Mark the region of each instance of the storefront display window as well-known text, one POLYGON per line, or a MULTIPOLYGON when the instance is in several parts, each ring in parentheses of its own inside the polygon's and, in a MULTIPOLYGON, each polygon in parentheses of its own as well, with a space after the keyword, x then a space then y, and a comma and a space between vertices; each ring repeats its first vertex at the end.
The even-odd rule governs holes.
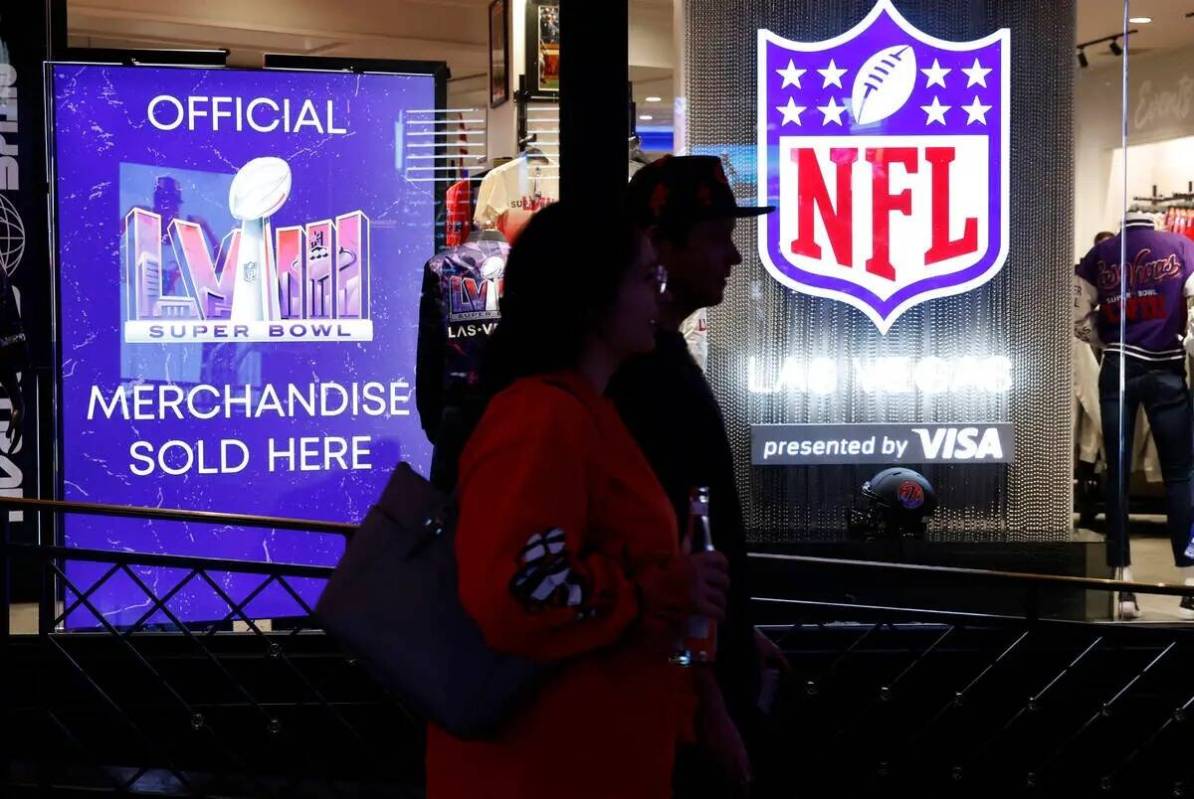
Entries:
MULTIPOLYGON (((1091 255, 1097 233, 1123 244, 1126 227, 1187 238, 1194 229, 1194 121, 1183 16, 1159 0, 1103 3, 1080 0, 854 0, 724 3, 717 0, 629 0, 626 178, 666 154, 714 156, 741 206, 774 206, 773 214, 738 220, 734 240, 743 258, 728 280, 724 301, 687 318, 680 330, 721 402, 750 539, 758 548, 890 541, 948 561, 969 544, 991 543, 973 565, 1044 569, 1033 553, 1061 545, 1069 573, 1110 575, 1127 557, 1104 558, 1119 507, 1132 513, 1124 529, 1157 531, 1169 569, 1184 568, 1191 503, 1179 501, 1187 435, 1184 251, 1144 257, 1112 242, 1091 255), (1165 397, 1130 393, 1108 365, 1172 360, 1179 415, 1148 411, 1165 397), (895 484, 876 475, 894 467, 916 473, 895 484), (877 485, 894 485, 890 509, 881 504, 877 485)), ((377 14, 372 33, 346 17, 325 37, 271 31, 277 42, 181 38, 200 48, 228 47, 227 66, 258 68, 271 48, 274 68, 370 72, 352 61, 446 63, 440 93, 425 103, 408 99, 381 123, 395 144, 385 168, 433 213, 425 243, 402 248, 403 266, 419 276, 406 313, 395 317, 412 339, 418 441, 404 447, 447 481, 472 404, 480 353, 498 321, 505 255, 532 216, 561 195, 562 97, 567 88, 567 10, 554 0, 477 0, 462 5, 407 0, 377 14), (451 36, 427 9, 463 8, 451 36)), ((158 42, 146 33, 124 38, 102 9, 77 7, 69 44, 115 51, 158 42)), ((146 379, 193 380, 200 364, 154 364, 146 379)), ((330 138, 346 124, 315 105, 312 118, 330 138)), ((334 22, 301 8, 293 28, 312 31, 334 22)), ((248 356, 235 366, 251 383, 270 362, 248 356)), ((199 11, 170 25, 211 23, 199 11)), ((134 351, 121 363, 140 370, 145 359, 134 351)), ((289 124, 307 127, 300 103, 289 124)))
MULTIPOLYGON (((1088 353, 1081 352, 1087 370, 1074 373, 1084 395, 1098 393, 1103 435, 1101 453, 1093 458, 1089 438, 1084 460, 1106 487, 1105 525, 1109 563, 1127 579, 1194 585, 1190 510, 1191 422, 1189 384, 1188 312, 1194 256, 1190 243, 1191 175, 1188 66, 1194 42, 1183 10, 1166 5, 1134 0, 1116 21, 1079 38, 1086 63, 1078 72, 1078 120, 1077 249, 1083 258, 1079 271, 1099 302, 1090 349, 1102 364, 1096 377, 1088 353), (1106 102, 1108 83, 1122 85, 1124 118, 1112 128, 1097 110, 1106 102), (1088 250, 1099 230, 1120 234, 1088 250), (1109 211, 1128 208, 1122 223, 1109 211)), ((1125 619, 1194 619, 1194 600, 1122 595, 1116 609, 1125 619)))
MULTIPOLYGON (((707 312, 707 372, 727 415, 751 535, 761 547, 893 538, 875 518, 911 518, 921 494, 909 486, 904 507, 874 515, 875 498, 864 486, 886 466, 913 470, 928 481, 937 509, 896 539, 993 545, 975 563, 998 567, 1047 543, 1099 551, 1094 566, 1074 565, 1074 573, 1111 575, 1101 564, 1107 532, 1104 428, 1098 415, 1099 352, 1073 337, 1074 269, 1100 230, 1119 233, 1125 211, 1156 196, 1189 194, 1194 174, 1179 180, 1183 115, 1180 63, 1171 34, 1137 73, 1131 45, 1152 33, 1125 4, 850 1, 735 5, 689 0, 677 4, 674 139, 687 153, 718 155, 740 200, 777 207, 758 221, 740 220, 736 236, 744 261, 729 283, 725 302, 707 312), (1122 77, 1132 59, 1125 174, 1122 77)), ((1181 196, 1167 196, 1160 222, 1182 230, 1181 196)))
POLYGON ((984 4, 950 3, 847 2, 809 8, 760 2, 743 13, 696 0, 684 4, 686 140, 691 151, 722 156, 738 194, 777 208, 774 214, 738 227, 744 263, 732 280, 725 304, 709 312, 709 370, 737 439, 739 476, 751 495, 749 523, 758 540, 778 543, 881 533, 851 527, 851 510, 867 503, 861 487, 884 466, 915 469, 933 484, 940 504, 926 527, 928 537, 1019 541, 1064 540, 1071 536, 1069 388, 1069 261, 1064 247, 1071 237, 1072 4, 984 4), (721 91, 714 77, 715 61, 732 52, 732 72, 749 76, 738 93, 721 91), (1029 150, 1013 146, 1024 137, 1049 145, 1029 150))
MULTIPOLYGON (((478 411, 481 356, 499 317, 506 255, 534 214, 560 198, 560 6, 551 0, 483 0, 449 21, 460 5, 412 0, 363 13, 266 3, 243 10, 177 9, 173 16, 145 3, 140 23, 123 28, 102 9, 74 4, 68 44, 50 70, 50 129, 60 361, 56 389, 61 415, 44 457, 62 465, 55 484, 65 499, 337 521, 363 519, 399 461, 450 488, 457 458, 478 411), (182 53, 152 35, 164 27, 192 46, 182 53)), ((339 536, 222 527, 70 518, 57 533, 66 545, 187 556, 218 556, 333 565, 345 546, 339 536)), ((163 620, 136 585, 118 578, 99 585, 91 601, 115 624, 163 620)), ((186 622, 219 619, 226 611, 224 598, 193 584, 178 590, 173 611, 186 622)), ((294 595, 268 585, 254 599, 253 612, 274 619, 302 612, 294 595)), ((92 564, 69 563, 66 573, 83 585, 100 575, 92 564)), ((233 575, 223 587, 242 597, 254 587, 251 577, 233 575)), ((67 626, 94 624, 90 612, 69 616, 67 626)), ((151 569, 143 576, 156 586, 172 575, 151 569)), ((320 585, 312 581, 299 592, 312 603, 320 585)))

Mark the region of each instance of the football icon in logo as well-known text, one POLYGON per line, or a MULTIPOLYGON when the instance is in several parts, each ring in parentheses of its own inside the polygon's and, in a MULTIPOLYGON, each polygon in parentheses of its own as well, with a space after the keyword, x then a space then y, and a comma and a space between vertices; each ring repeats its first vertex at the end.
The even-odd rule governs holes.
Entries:
POLYGON ((233 217, 240 220, 260 219, 271 216, 285 203, 291 189, 292 177, 290 168, 285 160, 275 157, 259 157, 248 161, 235 175, 229 190, 229 208, 233 217))
POLYGON ((907 103, 915 88, 917 76, 915 50, 909 45, 898 45, 883 49, 873 55, 863 64, 854 82, 852 98, 853 115, 860 125, 869 125, 894 115, 907 103))

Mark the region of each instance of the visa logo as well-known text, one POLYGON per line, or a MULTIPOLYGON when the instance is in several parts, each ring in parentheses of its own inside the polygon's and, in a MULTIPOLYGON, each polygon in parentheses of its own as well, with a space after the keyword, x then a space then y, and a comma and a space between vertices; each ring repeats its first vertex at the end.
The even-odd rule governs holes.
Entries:
POLYGON ((945 460, 986 460, 999 461, 1004 458, 1004 448, 997 428, 959 427, 938 427, 936 428, 913 428, 913 432, 918 436, 926 459, 930 461, 945 460))

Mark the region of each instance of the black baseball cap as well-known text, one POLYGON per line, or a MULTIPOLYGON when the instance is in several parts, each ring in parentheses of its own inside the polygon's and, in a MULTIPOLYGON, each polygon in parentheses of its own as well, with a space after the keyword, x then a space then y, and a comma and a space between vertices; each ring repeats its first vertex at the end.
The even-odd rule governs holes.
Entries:
POLYGON ((774 212, 774 207, 739 206, 723 169, 721 158, 714 156, 666 156, 641 168, 630 181, 627 201, 628 211, 635 223, 641 226, 688 224, 714 219, 755 217, 774 212))

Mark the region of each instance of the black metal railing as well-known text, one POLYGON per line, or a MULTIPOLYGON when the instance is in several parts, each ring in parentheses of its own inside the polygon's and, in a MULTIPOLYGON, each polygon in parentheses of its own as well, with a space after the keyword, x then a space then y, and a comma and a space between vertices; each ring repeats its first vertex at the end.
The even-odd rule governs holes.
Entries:
MULTIPOLYGON (((0 662, 4 663, 4 722, 9 743, 4 755, 4 795, 46 796, 65 791, 129 794, 151 792, 199 796, 394 796, 417 791, 421 770, 421 726, 374 684, 356 660, 321 633, 300 581, 326 579, 333 570, 319 566, 13 544, 6 523, 0 577, 4 605, 0 628, 0 662), (12 634, 10 590, 12 568, 17 565, 38 569, 42 581, 37 606, 37 634, 12 634), (117 579, 144 594, 144 608, 135 620, 114 623, 95 600, 96 593, 117 579), (222 617, 200 623, 187 621, 173 602, 185 591, 204 592, 227 608, 222 617), (270 588, 290 598, 297 612, 285 619, 261 620, 251 610, 252 603, 270 588), (102 564, 98 575, 81 584, 67 572, 66 562, 102 564), (231 574, 258 578, 234 592, 225 576, 231 574), (169 579, 148 580, 151 569, 169 579)), ((27 499, 1 499, 0 507, 38 513, 70 513, 351 535, 354 526, 305 520, 27 499)))
MULTIPOLYGON (((790 795, 847 797, 909 794, 924 796, 1185 796, 1194 782, 1189 716, 1194 715, 1194 629, 1052 620, 1046 611, 1051 593, 1131 590, 1140 595, 1181 595, 1182 586, 757 553, 752 562, 783 571, 779 589, 753 600, 766 629, 787 653, 792 668, 769 722, 773 754, 760 756, 759 777, 780 780, 790 795), (1001 592, 1017 596, 1016 611, 1002 614, 915 606, 910 589, 960 583, 976 595, 1001 592), (815 574, 838 589, 818 595, 801 576, 815 574), (888 589, 868 592, 881 575, 888 589)), ((419 796, 421 780, 422 728, 318 627, 301 582, 329 577, 327 567, 12 544, 6 526, 0 565, 0 660, 4 665, 4 796, 49 796, 58 792, 222 796, 419 796), (15 565, 39 570, 36 634, 10 630, 9 577, 15 565), (144 592, 146 604, 135 619, 113 622, 94 601, 98 591, 115 579, 144 592), (220 617, 199 623, 185 621, 174 603, 186 591, 205 590, 227 609, 220 617), (291 597, 296 614, 266 623, 252 611, 253 602, 269 589, 291 597), (63 565, 70 560, 99 565, 94 576, 79 584, 63 565), (228 574, 258 578, 233 591, 228 574), (147 570, 169 575, 168 581, 148 581, 147 570), (66 625, 72 615, 92 623, 66 625)), ((299 520, 0 497, 0 507, 51 515, 82 514, 351 535, 352 526, 299 520)))
POLYGON ((786 596, 755 597, 757 613, 772 618, 767 630, 788 654, 792 671, 775 726, 802 796, 1078 796, 1187 797, 1194 783, 1194 763, 1188 754, 1194 741, 1194 626, 1119 624, 1042 617, 1041 609, 1050 592, 1091 591, 1180 596, 1189 592, 1184 586, 1120 582, 1115 580, 754 553, 754 561, 783 568, 793 588, 786 596), (998 591, 1020 595, 1017 614, 967 613, 907 606, 898 595, 852 602, 840 596, 800 597, 801 576, 815 572, 823 584, 829 571, 845 593, 857 593, 878 575, 902 577, 922 589, 962 582, 976 595, 998 591))

